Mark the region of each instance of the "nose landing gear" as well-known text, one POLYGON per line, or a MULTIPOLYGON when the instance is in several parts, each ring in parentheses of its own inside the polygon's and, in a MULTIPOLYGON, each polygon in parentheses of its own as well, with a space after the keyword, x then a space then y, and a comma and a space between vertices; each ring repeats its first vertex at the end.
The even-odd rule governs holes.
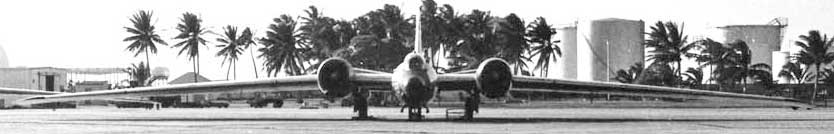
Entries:
POLYGON ((425 106, 419 106, 415 107, 407 105, 401 108, 401 112, 404 112, 404 108, 408 108, 409 113, 409 117, 408 120, 415 121, 424 119, 424 117, 422 114, 422 109, 425 108, 427 114, 428 113, 430 112, 428 107, 424 105, 425 106))

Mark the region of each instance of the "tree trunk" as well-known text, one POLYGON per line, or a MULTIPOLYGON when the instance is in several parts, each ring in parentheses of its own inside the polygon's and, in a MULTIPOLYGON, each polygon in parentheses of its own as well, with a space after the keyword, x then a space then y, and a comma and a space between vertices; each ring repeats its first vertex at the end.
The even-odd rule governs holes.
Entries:
MULTIPOLYGON (((151 70, 149 60, 149 51, 147 50, 150 50, 146 47, 145 53, 146 55, 146 64, 148 71, 147 73, 150 73, 151 70)), ((144 86, 150 85, 150 83, 144 81, 143 80, 141 84, 144 86)), ((150 76, 149 74, 148 76, 150 76)), ((151 77, 152 79, 152 76, 151 77)))
POLYGON ((192 58, 192 67, 194 72, 193 73, 194 83, 198 82, 197 81, 197 77, 196 70, 197 70, 196 65, 196 61, 195 59, 197 58, 192 58))
POLYGON ((230 60, 230 63, 227 68, 226 80, 228 81, 229 79, 230 81, 229 76, 231 71, 232 65, 230 60))
POLYGON ((254 53, 254 52, 250 46, 250 56, 252 60, 253 66, 253 70, 254 68, 253 72, 255 73, 255 77, 258 78, 258 72, 257 67, 255 62, 254 53))
MULTIPOLYGON (((813 90, 810 102, 811 105, 815 105, 815 99, 817 94, 818 84, 819 77, 815 77, 813 90)), ((820 64, 816 64, 816 72, 817 76, 819 76, 820 64)))
POLYGON ((682 81, 681 83, 683 76, 682 78, 682 73, 681 64, 679 60, 677 63, 677 71, 678 77, 676 83, 677 83, 677 87, 680 88, 682 87, 682 83, 681 85, 682 81))
POLYGON ((742 93, 746 93, 748 81, 749 73, 749 67, 750 66, 746 65, 744 67, 743 74, 744 72, 743 78, 742 85, 743 83, 742 87, 743 85, 742 89, 743 87, 742 93))
POLYGON ((234 70, 233 68, 234 74, 234 75, 233 79, 236 80, 236 71, 237 73, 236 68, 236 60, 233 60, 233 64, 234 70))

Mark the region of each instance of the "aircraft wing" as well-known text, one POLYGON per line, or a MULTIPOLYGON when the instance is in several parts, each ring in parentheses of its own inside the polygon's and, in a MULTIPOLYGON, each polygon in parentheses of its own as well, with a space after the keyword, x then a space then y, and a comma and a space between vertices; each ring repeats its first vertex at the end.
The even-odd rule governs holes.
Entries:
POLYGON ((36 90, 26 89, 8 88, 4 88, 0 87, 0 94, 15 95, 49 95, 60 94, 60 92, 55 92, 36 90))
MULTIPOLYGON (((773 106, 800 107, 809 108, 814 107, 796 99, 791 98, 744 94, 724 92, 700 90, 680 88, 666 87, 644 85, 604 82, 597 82, 559 79, 522 76, 512 76, 512 88, 508 91, 545 92, 578 93, 579 94, 605 94, 631 96, 636 96, 657 97, 687 99, 700 100, 715 101, 723 103, 734 103, 773 106)), ((477 88, 476 83, 475 74, 445 74, 439 76, 437 84, 441 89, 450 90, 464 90, 477 88)))
MULTIPOLYGON (((102 91, 82 92, 36 96, 17 101, 22 104, 31 104, 66 101, 87 100, 111 100, 121 98, 156 96, 176 95, 196 93, 211 93, 234 92, 263 92, 286 91, 296 91, 319 90, 316 75, 306 75, 304 76, 291 76, 253 80, 224 81, 218 82, 208 82, 184 84, 150 87, 144 87, 125 89, 119 89, 102 91)), ((352 76, 352 82, 364 87, 376 87, 385 85, 390 86, 390 75, 382 73, 357 73, 352 76)), ((17 90, 8 90, 12 92, 17 90)))

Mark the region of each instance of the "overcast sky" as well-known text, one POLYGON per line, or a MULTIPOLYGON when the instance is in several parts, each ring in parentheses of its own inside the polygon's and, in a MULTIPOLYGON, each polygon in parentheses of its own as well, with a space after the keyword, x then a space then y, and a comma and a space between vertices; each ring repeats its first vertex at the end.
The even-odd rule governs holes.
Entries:
MULTIPOLYGON (((97 67, 125 67, 145 60, 144 56, 133 57, 133 53, 124 49, 130 42, 121 42, 124 38, 130 36, 123 27, 131 25, 129 17, 140 10, 150 10, 154 12, 154 23, 162 37, 171 45, 180 41, 172 39, 178 32, 174 28, 184 12, 192 12, 202 17, 204 26, 218 33, 222 32, 221 26, 229 25, 255 28, 256 36, 261 36, 272 19, 282 14, 300 16, 308 6, 315 5, 327 16, 339 19, 351 19, 375 9, 382 8, 385 3, 400 6, 408 16, 415 14, 420 3, 418 0, 349 1, 343 0, 304 0, 300 1, 280 0, 229 0, 221 1, 199 0, 23 0, 21 1, 0 1, 0 44, 5 48, 12 67, 41 67, 46 66, 68 68, 97 67)), ((813 29, 820 30, 824 33, 834 34, 834 1, 828 0, 690 0, 686 1, 672 0, 576 0, 572 1, 552 0, 514 0, 510 1, 470 0, 437 0, 437 4, 451 4, 459 13, 468 13, 473 9, 487 10, 496 16, 505 16, 510 13, 515 13, 528 22, 539 16, 546 17, 550 23, 565 24, 603 18, 620 18, 646 21, 648 26, 657 20, 684 22, 687 35, 718 38, 714 27, 732 24, 764 24, 776 17, 785 17, 789 19, 789 25, 785 34, 785 41, 796 40, 797 36, 813 29)), ((186 56, 177 56, 177 49, 166 46, 159 46, 158 54, 150 56, 152 66, 164 66, 170 68, 172 76, 178 76, 192 70, 186 56)), ((221 57, 213 56, 219 49, 216 42, 210 42, 208 47, 201 47, 201 73, 212 80, 225 79, 225 69, 220 67, 221 57)), ((238 65, 238 79, 250 79, 254 78, 251 60, 246 52, 238 65)), ((210 41, 214 41, 217 35, 206 35, 210 41)), ((262 61, 257 61, 260 70, 262 61)))

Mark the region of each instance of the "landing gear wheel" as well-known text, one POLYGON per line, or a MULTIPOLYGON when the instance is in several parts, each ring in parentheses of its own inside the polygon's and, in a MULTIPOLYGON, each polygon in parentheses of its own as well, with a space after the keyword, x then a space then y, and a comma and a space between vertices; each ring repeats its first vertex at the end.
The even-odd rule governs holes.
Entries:
POLYGON ((414 108, 410 107, 408 108, 409 110, 409 119, 407 120, 414 121, 418 121, 423 119, 425 117, 422 115, 422 111, 421 108, 414 108))

